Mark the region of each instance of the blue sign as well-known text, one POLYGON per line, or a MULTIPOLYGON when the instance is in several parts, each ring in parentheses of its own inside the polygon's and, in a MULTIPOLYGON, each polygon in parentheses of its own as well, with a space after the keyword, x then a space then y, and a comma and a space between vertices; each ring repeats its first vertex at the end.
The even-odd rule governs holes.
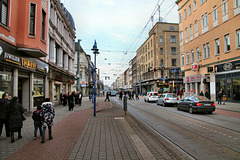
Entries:
POLYGON ((162 81, 165 81, 166 80, 164 76, 162 79, 162 81))

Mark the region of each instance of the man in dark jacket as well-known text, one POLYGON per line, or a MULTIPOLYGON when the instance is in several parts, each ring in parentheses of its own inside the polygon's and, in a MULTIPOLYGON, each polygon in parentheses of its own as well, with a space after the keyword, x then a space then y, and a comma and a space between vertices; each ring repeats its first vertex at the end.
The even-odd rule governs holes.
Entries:
POLYGON ((2 133, 3 124, 5 124, 5 129, 7 138, 8 137, 10 137, 9 126, 9 122, 8 118, 10 103, 8 100, 8 98, 9 98, 7 93, 5 93, 2 95, 2 99, 0 101, 0 137, 2 133))

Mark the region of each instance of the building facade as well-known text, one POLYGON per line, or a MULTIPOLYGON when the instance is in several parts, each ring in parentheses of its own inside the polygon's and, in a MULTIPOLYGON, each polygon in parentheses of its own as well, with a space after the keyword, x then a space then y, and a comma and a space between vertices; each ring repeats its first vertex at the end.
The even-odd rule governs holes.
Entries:
POLYGON ((136 60, 137 58, 137 79, 141 79, 141 93, 146 93, 151 91, 160 92, 166 92, 166 91, 170 92, 176 90, 176 85, 177 83, 178 90, 183 88, 182 83, 182 72, 179 73, 180 69, 178 67, 180 66, 179 53, 178 24, 174 23, 169 23, 157 22, 154 26, 149 33, 149 37, 140 47, 137 51, 136 60), (171 71, 176 68, 178 72, 177 76, 171 71))
POLYGON ((191 94, 198 94, 202 91, 208 91, 211 95, 211 99, 216 100, 216 95, 221 89, 226 96, 228 101, 240 101, 240 73, 239 66, 240 58, 239 54, 240 44, 240 0, 221 0, 217 1, 197 0, 178 0, 176 3, 178 4, 179 18, 179 23, 180 45, 181 68, 185 73, 184 81, 186 93, 191 94))
POLYGON ((9 95, 10 99, 15 96, 19 96, 19 101, 27 111, 32 111, 34 106, 41 104, 46 96, 46 88, 48 65, 45 61, 47 54, 47 39, 48 17, 48 7, 49 5, 47 0, 27 0, 23 1, 13 0, 0 0, 0 16, 1 14, 0 23, 0 98, 2 98, 2 94, 6 91, 9 95))
POLYGON ((46 96, 50 98, 50 99, 54 104, 58 104, 60 100, 60 93, 66 94, 73 91, 72 86, 73 88, 76 73, 74 71, 75 47, 75 26, 74 21, 71 15, 65 7, 57 0, 49 0, 49 12, 48 43, 48 55, 46 60, 49 65, 48 80, 47 87, 48 91, 46 96))

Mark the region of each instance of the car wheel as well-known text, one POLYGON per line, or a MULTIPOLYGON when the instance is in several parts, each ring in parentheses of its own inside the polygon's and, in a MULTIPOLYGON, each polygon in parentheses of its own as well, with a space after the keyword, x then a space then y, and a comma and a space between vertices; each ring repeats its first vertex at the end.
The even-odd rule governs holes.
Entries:
POLYGON ((149 104, 149 99, 147 101, 149 104))
POLYGON ((210 111, 207 113, 211 114, 214 112, 210 111))
POLYGON ((167 106, 166 105, 163 101, 163 107, 167 106))
POLYGON ((177 110, 181 110, 179 104, 176 105, 177 109, 177 110))
POLYGON ((192 108, 193 107, 189 107, 189 113, 191 114, 195 113, 194 112, 192 108))
POLYGON ((158 101, 156 101, 156 104, 159 105, 158 101))
POLYGON ((146 99, 143 100, 146 102, 146 99))

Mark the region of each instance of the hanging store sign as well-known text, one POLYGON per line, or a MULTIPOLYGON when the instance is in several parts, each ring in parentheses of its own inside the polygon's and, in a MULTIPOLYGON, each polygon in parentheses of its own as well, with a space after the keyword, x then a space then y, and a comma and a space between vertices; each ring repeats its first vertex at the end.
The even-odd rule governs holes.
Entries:
POLYGON ((193 63, 191 66, 191 69, 194 71, 198 71, 199 69, 199 65, 197 63, 193 63))

